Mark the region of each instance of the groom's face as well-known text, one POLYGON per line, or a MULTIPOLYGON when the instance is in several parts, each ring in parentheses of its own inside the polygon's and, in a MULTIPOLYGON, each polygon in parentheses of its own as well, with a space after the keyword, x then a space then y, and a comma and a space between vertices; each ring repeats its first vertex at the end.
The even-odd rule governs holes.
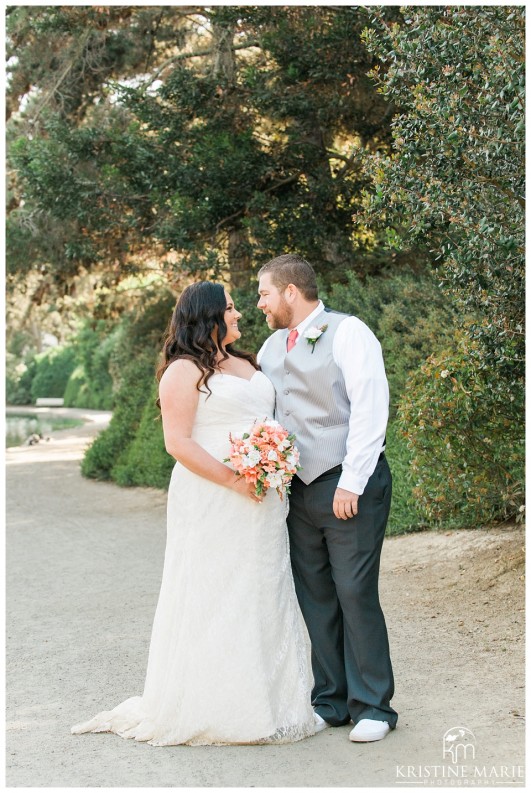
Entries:
POLYGON ((260 277, 259 286, 259 293, 260 297, 257 306, 265 315, 268 326, 273 330, 285 328, 289 327, 293 317, 293 309, 287 301, 283 294, 285 290, 281 292, 271 281, 270 273, 266 273, 260 277))

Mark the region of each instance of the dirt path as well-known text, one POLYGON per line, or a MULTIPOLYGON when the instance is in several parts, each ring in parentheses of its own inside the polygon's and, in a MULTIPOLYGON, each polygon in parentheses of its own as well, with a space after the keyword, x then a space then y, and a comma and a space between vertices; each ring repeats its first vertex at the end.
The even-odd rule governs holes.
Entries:
POLYGON ((417 787, 421 784, 492 786, 523 784, 524 753, 524 626, 523 530, 516 527, 401 536, 385 541, 382 564, 381 595, 388 624, 396 682, 395 706, 400 714, 398 729, 380 744, 353 744, 348 741, 348 728, 329 729, 310 739, 293 745, 245 747, 153 747, 109 735, 71 736, 69 726, 142 690, 150 632, 161 576, 165 537, 165 493, 149 489, 126 489, 81 478, 78 467, 85 445, 108 421, 108 414, 60 409, 64 415, 80 414, 92 422, 81 428, 54 433, 49 442, 7 451, 8 534, 7 539, 7 786, 15 787, 417 787), (458 758, 457 765, 444 753, 443 734, 458 727, 471 729, 474 757, 458 758))

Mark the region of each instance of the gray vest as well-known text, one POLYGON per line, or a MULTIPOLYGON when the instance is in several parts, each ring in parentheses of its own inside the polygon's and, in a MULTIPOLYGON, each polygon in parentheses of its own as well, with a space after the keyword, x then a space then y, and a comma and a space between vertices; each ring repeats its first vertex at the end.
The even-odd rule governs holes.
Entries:
POLYGON ((287 330, 279 330, 270 337, 260 360, 261 368, 273 383, 276 393, 275 418, 287 429, 295 434, 302 468, 297 474, 306 485, 326 471, 342 463, 346 455, 346 443, 349 429, 350 405, 341 371, 335 363, 332 356, 333 341, 337 328, 347 315, 324 310, 310 325, 320 327, 326 323, 329 328, 319 337, 312 354, 312 346, 303 336, 288 354, 286 350, 287 330))

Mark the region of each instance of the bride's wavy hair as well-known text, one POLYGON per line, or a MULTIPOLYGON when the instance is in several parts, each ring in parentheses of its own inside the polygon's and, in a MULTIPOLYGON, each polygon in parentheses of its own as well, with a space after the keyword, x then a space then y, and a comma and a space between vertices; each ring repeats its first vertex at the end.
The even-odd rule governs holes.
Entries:
MULTIPOLYGON (((249 361, 255 369, 259 369, 254 355, 235 349, 231 343, 225 347, 222 342, 228 332, 224 317, 227 306, 224 287, 220 284, 207 281, 200 281, 185 288, 177 302, 165 336, 162 353, 162 361, 156 374, 158 382, 170 364, 177 359, 187 359, 193 361, 201 373, 197 385, 198 391, 205 384, 210 396, 211 392, 207 381, 216 372, 216 364, 227 359, 231 355, 249 361), (221 357, 217 363, 216 358, 221 351, 221 357)), ((155 402, 160 409, 160 398, 155 402)))

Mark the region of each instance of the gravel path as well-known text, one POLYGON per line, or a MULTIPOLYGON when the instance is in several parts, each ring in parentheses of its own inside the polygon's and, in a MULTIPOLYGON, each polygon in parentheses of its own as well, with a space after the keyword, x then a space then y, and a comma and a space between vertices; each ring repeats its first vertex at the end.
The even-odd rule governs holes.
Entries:
POLYGON ((382 562, 381 595, 389 630, 396 682, 394 705, 400 714, 398 729, 382 742, 362 745, 348 742, 348 727, 329 729, 308 740, 292 745, 243 747, 153 747, 107 734, 71 736, 69 726, 142 691, 151 626, 161 577, 165 537, 165 493, 145 488, 122 489, 112 484, 85 480, 79 474, 79 461, 88 442, 109 421, 106 413, 53 409, 56 415, 81 415, 88 423, 80 428, 53 433, 50 441, 31 447, 17 447, 7 451, 7 785, 13 787, 414 787, 424 784, 467 784, 476 787, 524 784, 524 640, 523 528, 517 527, 409 535, 386 540, 382 562), (471 729, 474 753, 453 764, 442 743, 445 732, 460 727, 471 729))

